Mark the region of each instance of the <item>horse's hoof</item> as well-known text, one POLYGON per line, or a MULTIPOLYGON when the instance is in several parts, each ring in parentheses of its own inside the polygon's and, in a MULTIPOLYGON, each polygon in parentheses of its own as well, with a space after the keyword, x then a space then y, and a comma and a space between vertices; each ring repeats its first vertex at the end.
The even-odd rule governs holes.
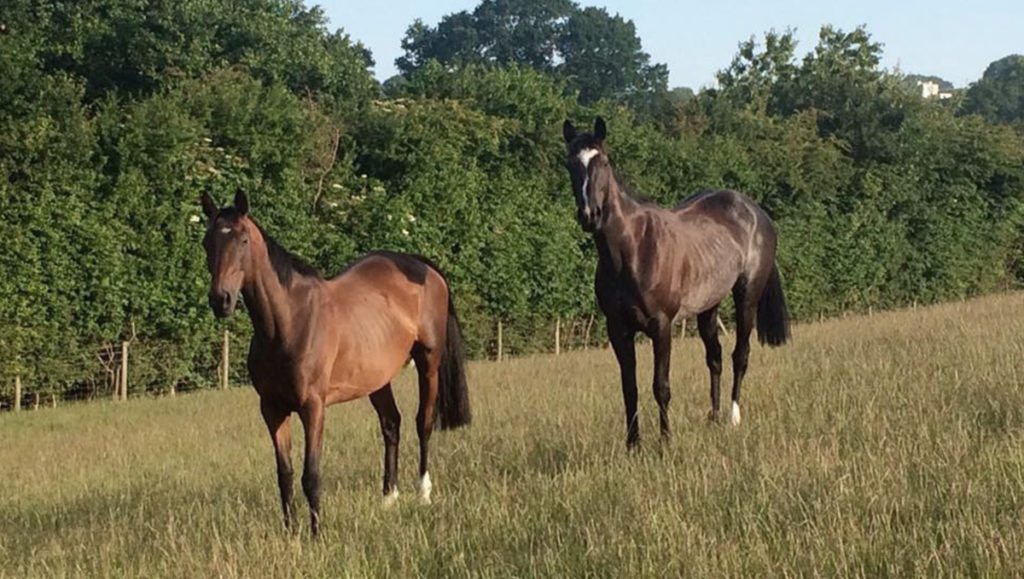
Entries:
POLYGON ((382 503, 383 508, 388 509, 393 508, 397 504, 399 496, 397 489, 394 489, 389 493, 383 496, 382 503))
POLYGON ((420 505, 431 505, 431 499, 432 484, 428 471, 420 480, 418 491, 420 505))
POLYGON ((730 424, 735 426, 739 425, 741 421, 741 417, 740 408, 737 402, 733 402, 731 407, 730 418, 730 424))
POLYGON ((719 415, 717 411, 711 409, 708 413, 707 418, 708 422, 713 423, 717 423, 719 419, 719 415))
POLYGON ((315 512, 311 513, 310 522, 311 533, 314 538, 318 538, 320 536, 319 529, 319 514, 315 512))

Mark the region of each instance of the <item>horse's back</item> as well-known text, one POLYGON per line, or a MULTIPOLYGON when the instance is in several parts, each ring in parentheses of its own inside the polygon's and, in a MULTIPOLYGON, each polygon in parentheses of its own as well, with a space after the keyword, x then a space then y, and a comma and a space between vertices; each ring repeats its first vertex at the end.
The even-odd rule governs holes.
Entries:
POLYGON ((441 274, 425 260, 413 255, 391 252, 374 252, 361 257, 330 281, 329 305, 324 310, 327 318, 320 321, 334 326, 337 331, 333 348, 338 352, 330 372, 334 392, 329 398, 333 401, 341 401, 368 394, 389 381, 407 361, 413 345, 424 340, 425 328, 424 318, 430 316, 436 326, 445 322, 446 309, 439 312, 436 304, 440 299, 447 305, 447 287, 441 274))
POLYGON ((698 192, 688 197, 671 210, 679 215, 700 214, 754 225, 750 222, 762 216, 767 217, 757 203, 748 196, 737 191, 725 189, 706 189, 698 192))

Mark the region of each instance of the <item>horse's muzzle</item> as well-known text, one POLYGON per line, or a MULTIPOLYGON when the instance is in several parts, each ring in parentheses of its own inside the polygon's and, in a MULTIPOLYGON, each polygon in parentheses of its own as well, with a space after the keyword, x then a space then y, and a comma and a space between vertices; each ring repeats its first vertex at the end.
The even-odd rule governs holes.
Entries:
POLYGON ((230 316, 234 311, 237 301, 237 296, 233 292, 221 291, 217 292, 211 291, 209 294, 209 302, 214 314, 217 318, 225 318, 230 316))
POLYGON ((591 210, 590 208, 586 208, 577 211, 577 219, 582 229, 588 233, 592 233, 597 230, 600 219, 600 210, 591 210))

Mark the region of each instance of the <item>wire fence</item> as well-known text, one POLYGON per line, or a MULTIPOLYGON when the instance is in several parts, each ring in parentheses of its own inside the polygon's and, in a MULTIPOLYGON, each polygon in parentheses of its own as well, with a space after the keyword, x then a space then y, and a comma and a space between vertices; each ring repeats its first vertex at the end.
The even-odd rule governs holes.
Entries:
MULTIPOLYGON (((173 396, 183 392, 248 385, 250 380, 244 362, 248 349, 248 335, 225 329, 205 347, 199 349, 201 356, 177 356, 169 350, 167 342, 140 340, 132 327, 132 334, 120 342, 107 343, 91 348, 91 357, 80 352, 64 356, 48 356, 44 362, 47 367, 84 369, 75 380, 65 383, 55 382, 39 371, 31 375, 15 371, 4 377, 0 392, 0 411, 17 411, 56 407, 62 404, 94 400, 124 401, 131 397, 173 396)), ((493 337, 486 350, 486 359, 500 361, 512 357, 540 353, 559 355, 569 351, 609 347, 603 319, 592 315, 584 318, 557 319, 545 327, 548 338, 539 344, 536 328, 510 327, 497 319, 493 329, 493 337), (523 346, 527 335, 530 343, 528 348, 523 346)), ((695 325, 683 321, 674 327, 673 336, 696 335, 695 325)))

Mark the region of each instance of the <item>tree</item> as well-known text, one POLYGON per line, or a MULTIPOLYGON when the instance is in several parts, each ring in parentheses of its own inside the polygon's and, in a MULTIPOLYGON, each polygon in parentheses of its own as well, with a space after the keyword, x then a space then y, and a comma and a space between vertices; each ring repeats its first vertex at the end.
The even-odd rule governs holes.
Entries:
POLYGON ((449 67, 483 63, 501 65, 515 63, 531 67, 548 73, 555 67, 556 45, 563 22, 576 7, 570 0, 484 0, 471 12, 463 11, 444 17, 435 29, 417 20, 410 26, 401 44, 406 54, 396 60, 397 67, 406 74, 422 66, 429 60, 434 59, 449 67))
POLYGON ((777 114, 792 108, 787 93, 798 70, 793 61, 796 45, 791 29, 779 34, 773 30, 765 33, 763 45, 753 37, 739 44, 739 50, 728 67, 716 74, 720 89, 712 93, 713 97, 727 101, 733 106, 770 114, 777 114))
POLYGON ((568 90, 579 92, 579 102, 589 105, 605 97, 623 102, 642 102, 644 96, 666 92, 668 71, 664 64, 651 64, 649 55, 644 52, 632 22, 617 15, 612 16, 602 8, 582 8, 569 0, 483 0, 472 13, 464 11, 448 15, 433 29, 418 20, 410 26, 402 43, 405 55, 396 60, 396 65, 406 75, 422 68, 432 59, 449 68, 478 64, 500 65, 517 64, 566 79, 568 90))
POLYGON ((650 56, 643 51, 633 23, 617 15, 612 17, 602 8, 589 7, 575 12, 570 16, 558 43, 559 51, 564 61, 559 68, 560 73, 568 79, 572 88, 578 90, 581 104, 592 104, 604 98, 621 101, 628 101, 639 96, 667 91, 668 68, 663 64, 650 65, 650 56))
POLYGON ((978 114, 995 123, 1014 123, 1024 121, 1024 55, 1013 54, 1002 58, 991 63, 986 69, 981 79, 968 89, 964 108, 966 112, 978 114))
POLYGON ((137 2, 133 0, 84 0, 77 2, 43 2, 36 0, 11 0, 9 27, 14 34, 32 33, 42 42, 39 55, 45 72, 61 71, 85 80, 87 99, 97 99, 111 93, 134 96, 151 94, 183 78, 194 77, 214 68, 240 65, 265 82, 280 82, 296 93, 316 93, 325 100, 364 103, 377 94, 376 84, 368 70, 372 63, 369 51, 341 31, 327 32, 325 16, 319 7, 307 8, 301 0, 255 0, 233 3, 205 2, 137 2))

